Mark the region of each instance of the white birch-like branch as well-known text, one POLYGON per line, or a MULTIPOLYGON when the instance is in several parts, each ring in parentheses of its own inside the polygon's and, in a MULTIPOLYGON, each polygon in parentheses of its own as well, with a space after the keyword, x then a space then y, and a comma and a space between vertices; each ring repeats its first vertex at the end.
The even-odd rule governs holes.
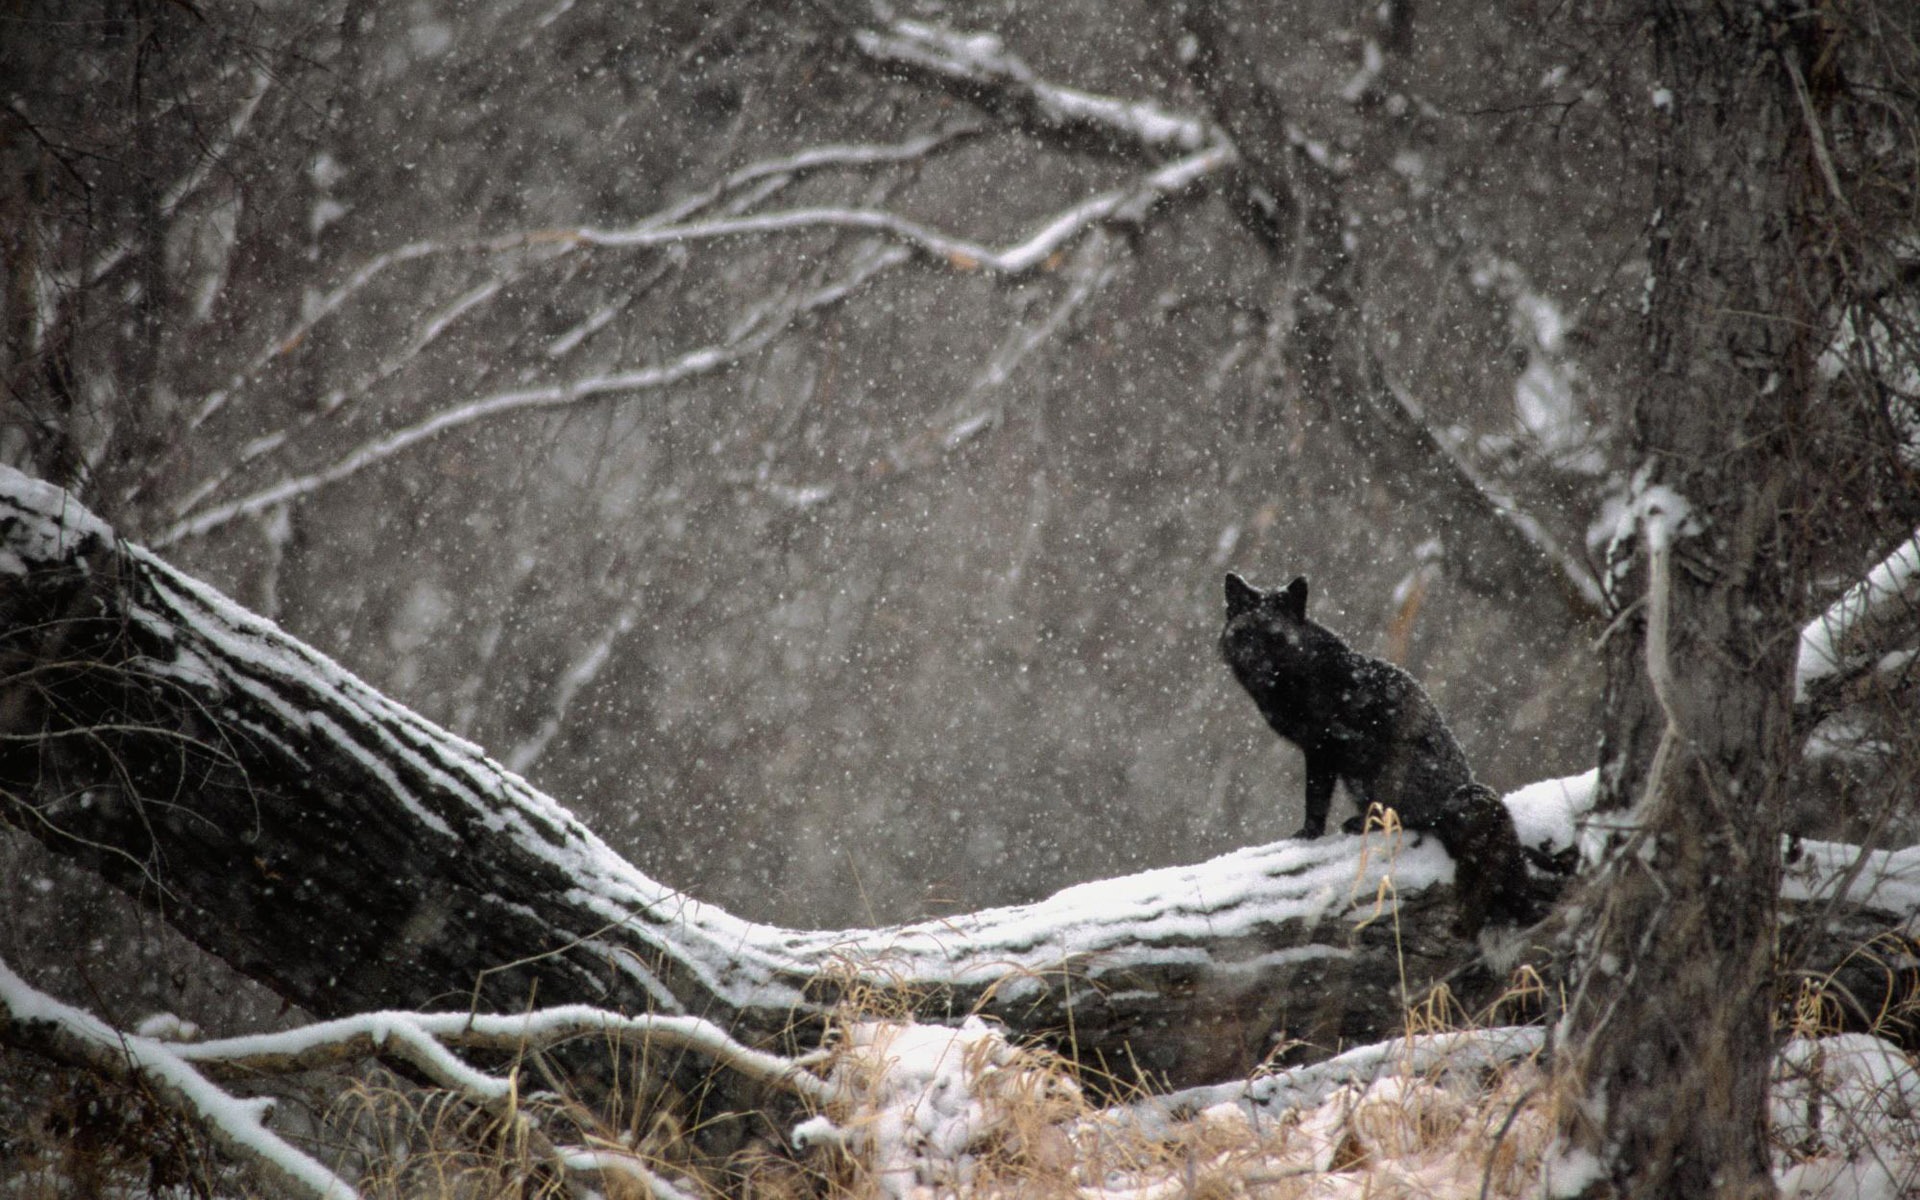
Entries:
POLYGON ((587 244, 610 247, 646 247, 753 235, 832 229, 879 233, 928 257, 960 267, 1016 276, 1037 269, 1076 236, 1104 221, 1139 221, 1155 203, 1187 188, 1233 162, 1232 150, 1218 144, 1168 163, 1133 184, 1101 193, 1055 214, 1025 238, 1001 248, 943 232, 889 211, 861 208, 819 207, 785 210, 681 224, 642 224, 619 229, 589 227, 549 231, 546 236, 569 238, 587 244))
MULTIPOLYGON (((224 386, 205 396, 188 419, 188 429, 196 428, 218 412, 274 359, 295 349, 321 324, 389 268, 431 256, 471 253, 490 255, 541 248, 556 257, 570 254, 586 244, 564 231, 540 230, 474 238, 418 240, 378 254, 358 267, 334 289, 304 311, 300 319, 249 358, 224 386)), ((913 161, 977 131, 971 126, 957 126, 890 144, 840 144, 820 146, 742 167, 725 179, 636 223, 635 229, 681 222, 745 188, 771 180, 787 181, 819 170, 896 164, 913 161)))

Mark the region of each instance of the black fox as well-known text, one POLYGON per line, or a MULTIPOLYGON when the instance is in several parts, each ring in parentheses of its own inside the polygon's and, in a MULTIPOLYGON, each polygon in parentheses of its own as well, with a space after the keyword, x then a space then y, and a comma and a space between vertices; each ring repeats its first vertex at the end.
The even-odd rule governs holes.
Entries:
MULTIPOLYGON (((1275 732, 1303 749, 1307 771, 1305 822, 1296 837, 1313 838, 1323 834, 1336 781, 1343 781, 1363 814, 1373 803, 1395 810, 1404 829, 1434 833, 1455 862, 1456 933, 1471 938, 1492 915, 1510 923, 1531 924, 1542 918, 1562 888, 1549 879, 1535 880, 1526 869, 1529 858, 1550 875, 1568 875, 1570 864, 1544 860, 1521 846, 1510 812, 1494 791, 1474 781, 1466 758, 1423 688, 1399 667, 1352 651, 1336 634, 1305 617, 1308 583, 1300 576, 1279 592, 1262 592, 1232 573, 1226 576, 1226 621, 1220 642, 1221 653, 1275 732)), ((1346 822, 1347 832, 1359 832, 1364 816, 1346 822)))
MULTIPOLYGON (((1336 781, 1344 782, 1362 816, 1373 803, 1396 811, 1403 828, 1436 831, 1455 793, 1473 781, 1467 760, 1428 696, 1413 678, 1395 665, 1352 651, 1336 634, 1306 617, 1307 580, 1296 577, 1283 591, 1263 592, 1231 573, 1226 576, 1226 621, 1220 642, 1221 653, 1272 728, 1304 751, 1306 772, 1305 822, 1295 837, 1314 838, 1323 834, 1336 781)), ((1347 824, 1356 832, 1360 817, 1347 824)))

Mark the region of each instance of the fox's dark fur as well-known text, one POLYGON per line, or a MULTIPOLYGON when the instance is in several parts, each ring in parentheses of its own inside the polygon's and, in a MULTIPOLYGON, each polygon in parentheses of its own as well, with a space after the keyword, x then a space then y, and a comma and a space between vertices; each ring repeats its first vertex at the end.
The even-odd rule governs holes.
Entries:
POLYGON ((1520 843, 1511 812, 1491 788, 1471 782, 1453 795, 1433 829, 1455 864, 1454 894, 1456 903, 1455 933, 1472 938, 1490 917, 1499 917, 1501 923, 1531 925, 1544 917, 1562 888, 1551 880, 1536 882, 1526 868, 1527 856, 1520 843))
POLYGON ((1475 782, 1465 756, 1430 699, 1413 677, 1392 664, 1352 651, 1337 635, 1306 617, 1307 580, 1297 577, 1283 591, 1263 592, 1231 573, 1226 578, 1226 621, 1220 642, 1221 653, 1274 731, 1304 751, 1307 773, 1305 822, 1295 837, 1314 838, 1323 834, 1336 782, 1343 782, 1362 815, 1346 823, 1347 831, 1357 833, 1371 804, 1394 810, 1403 828, 1435 834, 1455 862, 1456 932, 1473 937, 1490 916, 1527 925, 1540 919, 1558 888, 1531 879, 1510 811, 1492 790, 1475 782))
POLYGON ((1392 664, 1352 651, 1336 634, 1306 617, 1307 580, 1298 577, 1282 591, 1262 592, 1231 573, 1226 578, 1226 622, 1220 641, 1221 653, 1274 731, 1303 750, 1307 774, 1305 820, 1296 837, 1314 838, 1323 834, 1336 782, 1343 782, 1362 816, 1373 803, 1396 811, 1405 829, 1433 829, 1454 792, 1473 781, 1467 760, 1431 700, 1411 676, 1392 664))

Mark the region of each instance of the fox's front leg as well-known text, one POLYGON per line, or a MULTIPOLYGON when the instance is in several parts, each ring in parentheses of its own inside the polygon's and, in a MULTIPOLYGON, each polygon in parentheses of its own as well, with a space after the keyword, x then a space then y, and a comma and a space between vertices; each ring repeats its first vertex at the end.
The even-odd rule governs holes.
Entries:
POLYGON ((1310 839, 1322 836, 1329 813, 1337 775, 1331 764, 1324 757, 1309 753, 1306 758, 1305 820, 1302 827, 1294 836, 1298 838, 1310 839))

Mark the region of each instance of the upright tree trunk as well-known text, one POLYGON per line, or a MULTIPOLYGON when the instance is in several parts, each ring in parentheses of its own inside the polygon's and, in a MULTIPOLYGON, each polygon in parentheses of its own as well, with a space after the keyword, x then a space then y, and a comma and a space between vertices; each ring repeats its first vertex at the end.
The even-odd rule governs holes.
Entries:
POLYGON ((1796 754, 1792 710, 1797 618, 1804 608, 1806 534, 1795 525, 1803 473, 1795 462, 1811 397, 1817 303, 1801 270, 1796 187, 1804 151, 1789 62, 1791 18, 1765 5, 1724 7, 1678 0, 1654 5, 1651 23, 1658 72, 1651 113, 1660 141, 1643 389, 1632 409, 1632 435, 1641 457, 1637 538, 1617 546, 1616 604, 1637 606, 1613 633, 1599 811, 1613 826, 1571 942, 1580 970, 1559 1067, 1585 1102, 1568 1107, 1566 1135, 1577 1152, 1563 1165, 1586 1195, 1728 1197, 1772 1194, 1765 1130, 1767 1079, 1776 1041, 1772 1025, 1785 780, 1796 754))

